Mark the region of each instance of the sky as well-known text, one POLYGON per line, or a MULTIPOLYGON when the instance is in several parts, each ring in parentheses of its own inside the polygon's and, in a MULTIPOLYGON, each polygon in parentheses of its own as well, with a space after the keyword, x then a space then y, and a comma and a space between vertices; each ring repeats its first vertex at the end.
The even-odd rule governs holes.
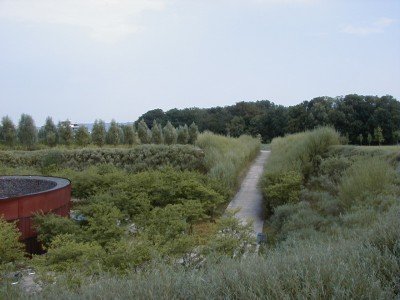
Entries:
POLYGON ((38 125, 42 125, 48 115, 55 121, 68 120, 78 123, 88 123, 98 119, 109 121, 114 118, 119 122, 133 121, 148 110, 158 108, 165 110, 176 108, 226 106, 241 101, 268 100, 287 106, 320 96, 337 96, 355 93, 366 95, 391 95, 400 100, 400 0, 171 0, 0 0, 0 117, 9 115, 16 124, 22 112, 32 115, 38 125))

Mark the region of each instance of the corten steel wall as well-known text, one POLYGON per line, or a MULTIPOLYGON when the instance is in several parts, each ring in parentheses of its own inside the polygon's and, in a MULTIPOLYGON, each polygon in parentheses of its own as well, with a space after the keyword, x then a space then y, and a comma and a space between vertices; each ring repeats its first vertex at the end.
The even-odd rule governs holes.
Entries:
MULTIPOLYGON (((0 214, 8 221, 17 221, 17 225, 21 233, 21 240, 25 242, 27 246, 27 252, 38 252, 38 246, 36 240, 37 234, 33 227, 33 215, 40 212, 47 213, 51 212, 61 216, 69 216, 71 193, 71 184, 69 180, 61 178, 33 176, 15 176, 15 178, 31 179, 41 179, 45 180, 56 181, 57 185, 53 188, 39 192, 31 194, 3 199, 0 199, 0 214)), ((13 176, 5 176, 2 178, 13 178, 13 176)))

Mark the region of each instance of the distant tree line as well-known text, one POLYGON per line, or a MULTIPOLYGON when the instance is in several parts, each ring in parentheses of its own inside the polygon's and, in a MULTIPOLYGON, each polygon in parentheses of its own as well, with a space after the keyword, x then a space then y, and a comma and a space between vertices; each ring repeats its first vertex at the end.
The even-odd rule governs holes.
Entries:
POLYGON ((91 133, 86 126, 82 125, 75 129, 69 120, 61 121, 56 125, 53 121, 51 117, 47 117, 45 124, 38 130, 32 117, 26 114, 22 114, 17 127, 8 116, 2 118, 0 126, 0 142, 10 147, 18 146, 22 146, 28 149, 34 149, 38 143, 53 147, 57 145, 67 145, 65 146, 77 145, 83 147, 93 144, 101 147, 105 145, 114 145, 161 144, 194 144, 197 139, 198 133, 198 127, 193 121, 189 127, 186 124, 175 127, 168 121, 163 127, 154 119, 150 127, 142 120, 136 124, 127 125, 119 124, 114 120, 112 120, 108 130, 104 121, 100 120, 95 120, 91 133))
POLYGON ((374 96, 349 95, 334 98, 328 97, 320 97, 289 107, 278 105, 266 100, 254 102, 240 102, 230 106, 203 109, 199 108, 173 109, 165 112, 160 109, 151 110, 142 115, 138 120, 143 120, 149 127, 154 119, 160 124, 165 124, 169 121, 174 127, 195 122, 198 126, 200 131, 209 130, 215 133, 226 134, 236 137, 245 134, 255 135, 260 134, 265 143, 276 137, 312 129, 319 126, 332 125, 352 144, 394 144, 400 141, 400 102, 388 95, 380 97, 374 96))

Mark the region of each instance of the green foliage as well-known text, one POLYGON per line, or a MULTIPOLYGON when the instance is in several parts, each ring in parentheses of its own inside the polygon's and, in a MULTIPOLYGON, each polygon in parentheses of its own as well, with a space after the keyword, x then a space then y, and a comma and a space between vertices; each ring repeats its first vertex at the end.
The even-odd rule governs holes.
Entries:
POLYGON ((124 138, 124 143, 129 145, 131 146, 135 144, 138 144, 137 137, 136 137, 133 125, 123 125, 122 127, 124 138))
POLYGON ((372 136, 369 132, 367 138, 368 145, 371 145, 371 143, 373 139, 372 140, 372 136))
POLYGON ((197 140, 199 132, 198 127, 193 121, 192 123, 189 127, 189 143, 191 144, 195 144, 197 140))
POLYGON ((73 143, 74 135, 71 125, 71 122, 68 120, 61 122, 58 123, 58 138, 60 143, 68 146, 72 144, 73 143))
POLYGON ((163 136, 161 126, 156 122, 158 121, 154 120, 153 123, 151 131, 152 133, 152 143, 157 144, 162 144, 163 142, 163 136))
POLYGON ((180 126, 178 129, 177 134, 177 143, 180 144, 188 144, 189 138, 189 133, 188 126, 185 124, 184 126, 180 126))
POLYGON ((335 130, 329 127, 322 127, 314 130, 302 133, 290 135, 283 138, 277 138, 272 141, 271 146, 271 155, 269 158, 266 168, 269 172, 295 170, 300 172, 306 179, 315 172, 318 168, 322 158, 328 151, 331 146, 340 144, 340 136, 335 130))
POLYGON ((91 138, 90 134, 87 129, 86 126, 82 125, 80 125, 75 134, 75 141, 78 146, 85 147, 90 144, 91 140, 91 138))
POLYGON ((49 247, 53 240, 57 235, 68 234, 76 236, 79 236, 80 232, 79 226, 73 220, 50 213, 45 215, 43 214, 36 214, 34 220, 35 227, 37 231, 38 235, 38 240, 42 243, 45 248, 49 247))
POLYGON ((363 135, 361 134, 359 134, 358 139, 359 145, 362 145, 363 141, 363 135))
POLYGON ((151 132, 146 124, 143 119, 138 123, 138 135, 140 140, 142 144, 147 144, 151 143, 151 132))
POLYGON ((17 132, 16 128, 11 119, 7 116, 6 116, 2 118, 2 129, 0 138, 3 140, 6 145, 10 146, 14 146, 17 140, 17 132))
POLYGON ((317 97, 299 104, 287 107, 275 104, 267 100, 251 102, 239 102, 231 106, 207 108, 203 109, 199 108, 172 109, 165 112, 159 109, 150 111, 138 118, 143 119, 149 124, 155 119, 160 123, 165 124, 169 119, 175 127, 195 122, 201 132, 210 131, 219 134, 237 136, 246 133, 255 136, 260 133, 263 142, 267 143, 276 137, 309 130, 322 126, 333 126, 343 137, 347 136, 350 144, 359 144, 359 133, 365 137, 379 126, 382 128, 385 142, 391 144, 396 143, 392 133, 400 129, 400 101, 388 95, 382 97, 357 95, 352 94, 338 97, 317 97))
POLYGON ((120 140, 120 134, 119 127, 115 120, 112 120, 109 128, 107 134, 107 138, 106 136, 107 143, 115 146, 119 144, 120 140))
POLYGON ((255 238, 253 234, 253 228, 252 223, 246 223, 244 224, 234 216, 234 212, 228 212, 227 215, 217 220, 217 235, 212 236, 205 249, 204 250, 205 253, 211 253, 223 256, 236 257, 240 257, 247 253, 247 254, 255 251, 255 238))
POLYGON ((51 270, 61 272, 78 272, 88 274, 92 274, 95 272, 99 272, 101 268, 101 261, 104 256, 104 250, 97 242, 80 242, 76 241, 74 236, 69 234, 60 234, 55 237, 47 249, 46 255, 41 257, 39 256, 35 257, 34 262, 36 265, 44 267, 48 270, 51 270))
POLYGON ((207 131, 206 133, 200 134, 196 144, 205 152, 205 163, 210 177, 217 180, 225 187, 233 190, 238 185, 239 175, 259 153, 260 149, 260 141, 249 136, 242 136, 238 138, 231 138, 213 134, 207 131))
POLYGON ((76 170, 83 170, 93 165, 111 164, 119 168, 123 168, 132 172, 139 172, 144 170, 161 169, 167 166, 182 170, 197 170, 201 172, 205 171, 203 159, 205 154, 192 146, 182 145, 167 146, 163 145, 142 145, 132 148, 117 148, 105 149, 101 148, 69 149, 60 149, 29 151, 0 151, 0 162, 3 166, 16 167, 31 167, 42 168, 42 162, 55 153, 61 158, 54 162, 56 168, 62 169, 69 168, 76 170))
POLYGON ((94 240, 98 243, 103 247, 108 244, 120 240, 125 230, 119 225, 123 216, 119 209, 113 206, 108 203, 101 202, 92 204, 88 207, 83 207, 80 211, 85 217, 87 221, 87 225, 84 228, 84 235, 89 241, 94 240))
POLYGON ((92 141, 94 144, 100 147, 104 146, 104 145, 106 142, 106 130, 104 121, 96 119, 93 126, 91 135, 92 141))
POLYGON ((57 128, 53 121, 51 117, 47 117, 46 120, 45 124, 42 128, 42 138, 45 144, 51 147, 54 147, 57 143, 57 128))
POLYGON ((355 204, 362 204, 369 197, 385 193, 393 193, 393 186, 396 175, 395 170, 387 162, 380 158, 370 158, 357 161, 352 165, 344 175, 339 186, 339 195, 341 202, 344 207, 348 208, 355 204))
POLYGON ((289 171, 282 173, 273 173, 267 172, 264 177, 263 187, 263 191, 267 202, 270 208, 274 208, 278 206, 283 205, 287 203, 294 203, 298 202, 302 185, 302 178, 301 174, 295 171, 289 171))
POLYGON ((19 122, 17 135, 20 143, 29 149, 33 148, 37 142, 37 130, 34 122, 32 117, 31 116, 26 114, 22 114, 19 122))
POLYGON ((398 131, 393 132, 393 139, 395 143, 399 144, 400 138, 400 130, 396 130, 398 131))
POLYGON ((138 241, 121 240, 110 244, 107 249, 107 253, 103 259, 103 264, 106 269, 116 272, 127 272, 144 264, 152 259, 152 247, 148 242, 138 241))
POLYGON ((3 219, 3 218, 0 214, 0 235, 1 239, 0 248, 0 271, 7 263, 14 262, 18 262, 24 260, 24 245, 19 241, 20 235, 19 231, 14 223, 10 223, 3 219))
POLYGON ((380 144, 383 143, 385 139, 384 138, 382 129, 379 125, 378 127, 374 129, 374 139, 376 143, 377 141, 378 145, 382 145, 380 144))
POLYGON ((169 145, 176 144, 177 140, 177 133, 175 127, 168 121, 166 125, 163 129, 163 133, 164 139, 165 144, 169 145))

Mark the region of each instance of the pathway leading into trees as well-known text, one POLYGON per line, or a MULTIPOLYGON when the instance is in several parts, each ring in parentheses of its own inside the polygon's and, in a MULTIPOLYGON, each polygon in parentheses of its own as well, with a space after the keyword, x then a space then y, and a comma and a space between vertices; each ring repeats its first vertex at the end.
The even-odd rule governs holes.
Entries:
POLYGON ((245 222, 252 219, 255 234, 263 231, 264 214, 263 203, 263 197, 260 189, 258 185, 263 173, 265 163, 270 154, 270 151, 262 151, 253 163, 241 184, 241 186, 238 192, 228 206, 226 210, 234 210, 240 208, 240 211, 236 215, 236 217, 245 222))

